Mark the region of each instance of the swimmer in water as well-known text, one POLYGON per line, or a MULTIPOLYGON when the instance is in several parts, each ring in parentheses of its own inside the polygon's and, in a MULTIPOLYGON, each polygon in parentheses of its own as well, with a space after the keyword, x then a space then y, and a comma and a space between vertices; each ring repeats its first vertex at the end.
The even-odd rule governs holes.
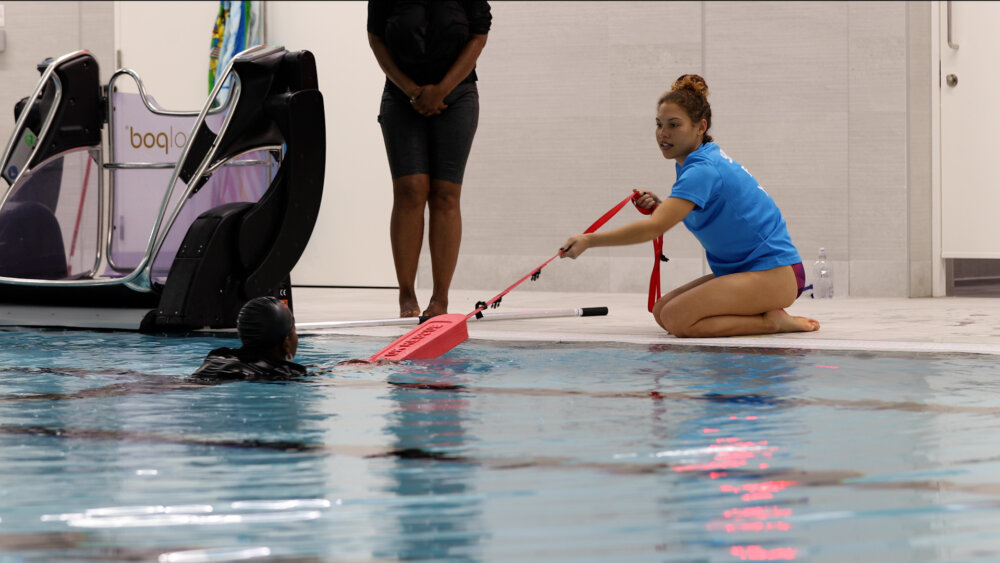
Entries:
POLYGON ((298 378, 309 375, 305 367, 293 362, 298 346, 298 338, 292 313, 284 303, 273 296, 253 298, 242 307, 237 320, 237 331, 243 346, 237 349, 223 348, 212 350, 202 364, 195 372, 192 377, 215 380, 236 379, 242 380, 265 379, 269 380, 298 378))
POLYGON ((133 374, 127 371, 111 370, 94 371, 45 368, 37 371, 69 375, 77 371, 83 376, 98 373, 109 375, 142 375, 140 380, 112 384, 69 393, 53 393, 0 395, 0 402, 50 401, 163 393, 243 381, 272 382, 287 382, 333 372, 339 366, 381 365, 393 362, 383 360, 373 363, 366 360, 356 359, 339 361, 334 367, 310 372, 303 366, 292 361, 298 348, 298 337, 291 312, 282 302, 272 297, 260 297, 248 301, 241 310, 237 322, 237 330, 243 345, 238 349, 222 348, 212 350, 191 377, 182 379, 176 377, 150 374, 133 374))

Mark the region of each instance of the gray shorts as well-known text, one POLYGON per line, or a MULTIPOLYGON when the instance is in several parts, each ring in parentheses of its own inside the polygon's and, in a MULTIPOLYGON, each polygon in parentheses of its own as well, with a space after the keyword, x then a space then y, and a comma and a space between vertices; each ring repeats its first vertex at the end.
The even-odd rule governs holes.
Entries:
POLYGON ((386 148, 392 179, 415 174, 429 174, 431 178, 461 184, 472 143, 478 125, 479 109, 478 89, 475 82, 459 84, 443 101, 448 107, 438 115, 426 117, 416 112, 411 106, 408 98, 392 85, 387 84, 383 92, 378 120, 380 124, 386 148))

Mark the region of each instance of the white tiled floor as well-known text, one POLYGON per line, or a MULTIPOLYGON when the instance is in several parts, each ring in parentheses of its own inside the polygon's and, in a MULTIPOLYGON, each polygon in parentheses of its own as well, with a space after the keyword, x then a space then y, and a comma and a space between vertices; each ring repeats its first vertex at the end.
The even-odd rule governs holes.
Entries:
MULTIPOLYGON (((500 312, 607 306, 610 314, 605 317, 530 319, 469 323, 470 339, 616 342, 778 348, 950 352, 1000 354, 1000 299, 959 297, 904 299, 842 298, 822 302, 803 297, 789 309, 789 313, 817 318, 823 326, 818 332, 764 336, 709 339, 678 339, 660 330, 646 310, 645 294, 563 293, 514 290, 504 297, 500 312)), ((398 315, 395 289, 351 289, 298 287, 293 294, 297 322, 313 322, 392 318, 398 315)), ((477 301, 491 298, 497 291, 452 291, 450 313, 467 313, 473 310, 477 301)), ((325 332, 392 337, 402 334, 413 326, 321 329, 325 332)), ((420 293, 421 305, 426 304, 428 294, 420 293)))

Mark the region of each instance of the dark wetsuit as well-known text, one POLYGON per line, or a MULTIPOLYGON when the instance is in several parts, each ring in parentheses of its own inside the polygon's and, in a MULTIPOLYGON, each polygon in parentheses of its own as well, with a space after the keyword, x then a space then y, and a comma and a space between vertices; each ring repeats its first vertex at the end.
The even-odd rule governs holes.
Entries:
POLYGON ((210 352, 202 364, 191 377, 209 380, 276 380, 297 379, 308 375, 306 367, 292 362, 264 357, 257 353, 243 349, 219 348, 210 352))

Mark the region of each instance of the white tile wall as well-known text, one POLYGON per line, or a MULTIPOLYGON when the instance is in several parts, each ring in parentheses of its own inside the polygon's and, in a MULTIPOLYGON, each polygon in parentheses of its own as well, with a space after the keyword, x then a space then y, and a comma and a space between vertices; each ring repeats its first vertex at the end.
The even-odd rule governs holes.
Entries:
MULTIPOLYGON (((893 260, 881 259, 879 260, 851 260, 850 267, 849 287, 851 296, 860 297, 887 296, 887 295, 904 296, 908 286, 910 274, 909 267, 905 260, 901 259, 893 260)), ((838 276, 838 280, 843 278, 838 276)))
MULTIPOLYGON (((825 247, 835 266, 837 290, 843 294, 847 289, 849 182, 849 67, 847 58, 848 12, 845 3, 711 2, 706 4, 706 80, 714 91, 712 98, 717 143, 752 172, 781 208, 793 240, 808 267, 816 259, 818 247, 825 247)), ((806 268, 809 279, 812 267, 806 268)))
MULTIPOLYGON (((680 73, 701 70, 701 4, 696 2, 493 2, 494 25, 478 68, 481 109, 480 124, 463 187, 464 237, 454 287, 496 287, 500 289, 516 280, 526 267, 510 257, 535 255, 538 263, 555 253, 568 236, 581 231, 634 188, 651 189, 664 196, 674 179, 674 162, 662 159, 653 137, 656 100, 680 73)), ((566 274, 545 275, 530 288, 590 291, 645 291, 652 260, 651 244, 627 248, 590 250, 582 259, 559 266, 566 274)), ((689 260, 701 275, 703 250, 683 228, 667 234, 666 244, 672 273, 676 261, 689 260)), ((430 288, 429 255, 425 249, 417 284, 430 288)), ((613 228, 640 217, 630 206, 604 228, 613 228)))
POLYGON ((0 142, 6 144, 14 127, 13 107, 18 100, 31 94, 39 79, 36 65, 47 57, 57 57, 79 49, 90 50, 96 57, 101 70, 101 77, 105 82, 114 69, 113 22, 113 3, 96 1, 80 2, 55 2, 34 1, 30 2, 5 2, 6 49, 0 53, 0 83, 4 84, 0 92, 0 142))
MULTIPOLYGON (((702 73, 712 90, 713 134, 727 152, 749 168, 780 206, 804 261, 810 267, 819 246, 826 247, 835 267, 839 295, 892 296, 921 295, 929 272, 910 267, 910 253, 929 266, 929 167, 915 164, 908 151, 930 151, 924 137, 929 131, 928 73, 913 74, 929 57, 929 7, 928 3, 863 2, 494 2, 494 27, 479 66, 482 115, 464 192, 465 237, 454 287, 502 287, 516 280, 523 268, 515 256, 543 257, 635 187, 667 193, 674 179, 674 164, 661 158, 652 139, 656 98, 683 72, 702 73)), ((593 250, 546 280, 525 288, 588 291, 645 291, 652 259, 648 244, 635 247, 593 250)), ((668 289, 706 271, 701 247, 682 226, 667 234, 663 283, 668 289)), ((430 287, 429 263, 418 278, 421 287, 430 287)), ((608 228, 638 216, 632 210, 608 228)))
POLYGON ((907 296, 909 281, 907 217, 906 107, 906 4, 901 2, 848 2, 850 32, 848 37, 849 85, 849 254, 851 269, 851 295, 868 297, 907 296))
POLYGON ((932 235, 931 152, 931 85, 934 78, 931 65, 931 49, 929 32, 931 16, 930 2, 907 2, 907 107, 908 151, 907 155, 908 175, 907 185, 908 195, 908 225, 910 270, 909 297, 930 297, 932 293, 932 235))

